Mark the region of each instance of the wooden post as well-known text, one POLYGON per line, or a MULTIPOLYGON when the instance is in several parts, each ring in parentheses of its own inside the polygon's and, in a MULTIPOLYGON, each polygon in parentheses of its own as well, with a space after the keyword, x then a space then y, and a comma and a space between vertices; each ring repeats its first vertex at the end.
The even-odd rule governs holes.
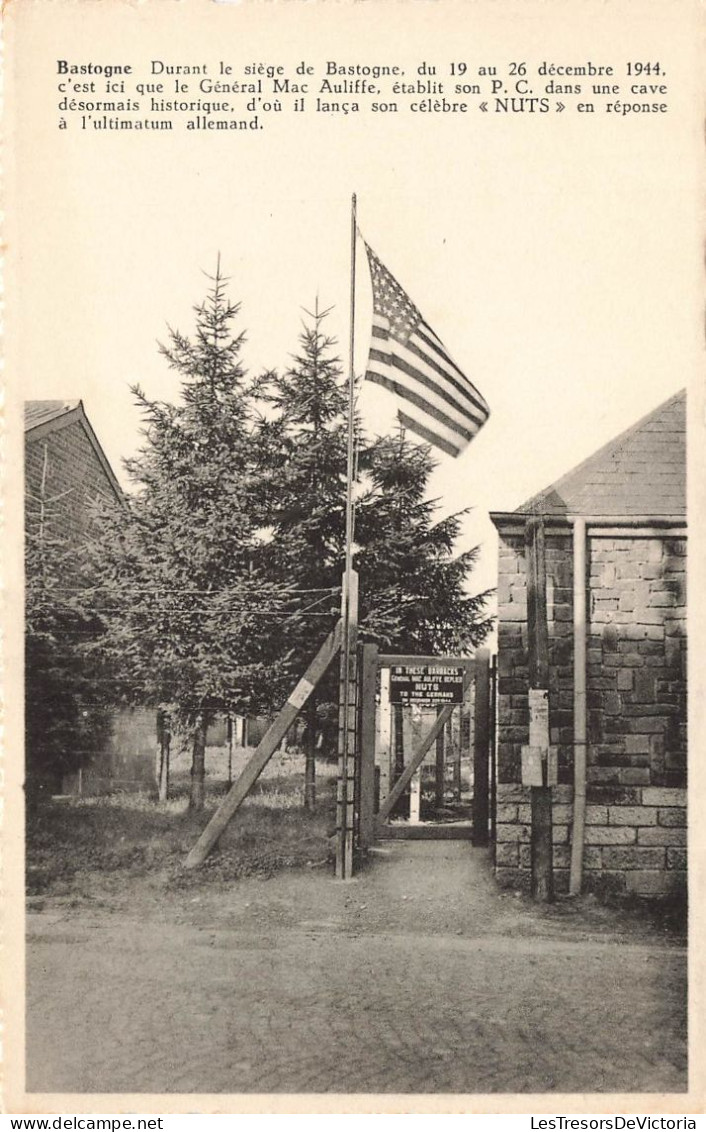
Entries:
MULTIPOLYGON (((450 763, 453 774, 455 744, 454 733, 454 728, 457 721, 457 713, 454 713, 447 722, 444 729, 445 743, 445 754, 446 770, 450 763)), ((451 796, 453 802, 453 783, 452 781, 451 796)))
POLYGON ((156 712, 156 734, 155 763, 154 771, 155 783, 159 792, 163 754, 162 734, 163 724, 163 713, 161 709, 156 712))
MULTIPOLYGON (((402 704, 395 703, 393 707, 393 746, 394 752, 391 790, 403 774, 405 766, 404 757, 404 713, 402 704)), ((402 792, 398 796, 398 803, 396 807, 394 816, 403 817, 409 817, 409 797, 402 792)))
POLYGON ((189 809, 199 811, 204 808, 205 800, 205 763, 207 723, 203 715, 199 713, 194 724, 189 809))
POLYGON ((378 660, 378 647, 373 644, 365 644, 362 649, 361 672, 360 751, 360 796, 359 845, 361 849, 368 849, 373 843, 375 835, 375 749, 376 691, 378 660))
POLYGON ((340 648, 341 636, 341 625, 340 620, 323 645, 258 745, 239 777, 223 800, 186 859, 186 866, 191 868, 202 864, 251 789, 312 692, 321 679, 340 648))
POLYGON ((306 713, 306 732, 305 755, 304 784, 304 807, 308 810, 314 810, 316 802, 316 780, 315 755, 317 715, 316 704, 316 698, 313 693, 307 704, 306 713))
POLYGON ((158 714, 159 765, 158 770, 158 801, 163 802, 167 801, 169 792, 170 748, 171 739, 169 715, 161 709, 158 714))
POLYGON ((459 713, 457 728, 452 723, 452 729, 455 733, 454 738, 452 758, 452 797, 455 802, 460 802, 461 798, 461 763, 463 743, 463 705, 459 713))
POLYGON ((379 740, 378 745, 380 779, 379 784, 380 798, 386 798, 392 786, 392 777, 391 708, 389 696, 390 680, 390 672, 388 667, 380 667, 380 674, 379 740))
POLYGON ((488 845, 489 787, 489 739, 490 735, 489 722, 490 692, 489 680, 490 674, 490 654, 488 649, 478 649, 476 654, 475 700, 474 711, 474 745, 473 826, 473 845, 484 846, 488 845))
MULTIPOLYGON (((437 735, 436 744, 435 777, 435 808, 437 811, 443 809, 445 798, 445 728, 437 735)), ((437 718, 442 710, 442 705, 437 705, 437 718)))
MULTIPOLYGON (((525 539, 527 571, 528 646, 529 658, 529 688, 547 690, 549 685, 549 655, 546 598, 546 572, 544 522, 541 518, 529 518, 525 527, 525 539)), ((552 791, 550 786, 531 786, 531 842, 532 896, 539 901, 550 903, 553 899, 552 820, 552 791)))
POLYGON ((339 768, 337 788, 336 855, 336 877, 341 880, 350 879, 353 874, 353 858, 356 818, 355 814, 358 694, 357 648, 358 606, 358 575, 356 571, 350 570, 350 594, 343 593, 343 608, 348 602, 348 621, 347 650, 342 642, 339 687, 339 768))
MULTIPOLYGON (((421 762, 410 779, 409 790, 409 820, 411 824, 419 824, 421 815, 421 762)), ((409 706, 403 717, 404 746, 406 750, 415 750, 418 733, 413 715, 413 709, 409 706)))

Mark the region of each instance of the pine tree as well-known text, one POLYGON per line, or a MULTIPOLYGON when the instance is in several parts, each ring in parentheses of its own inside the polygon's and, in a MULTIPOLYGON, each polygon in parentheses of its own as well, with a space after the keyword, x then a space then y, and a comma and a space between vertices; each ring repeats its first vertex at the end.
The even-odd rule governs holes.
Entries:
MULTIPOLYGON (((94 556, 100 582, 96 592, 104 624, 103 650, 108 652, 121 675, 124 693, 133 700, 171 711, 193 734, 191 806, 200 809, 204 802, 206 728, 217 712, 246 713, 258 699, 260 687, 273 679, 273 661, 266 644, 274 626, 292 613, 289 584, 263 577, 257 563, 261 517, 257 456, 252 437, 256 410, 256 384, 249 380, 239 359, 244 335, 232 331, 240 307, 230 302, 219 267, 204 302, 195 308, 196 328, 192 339, 170 328, 168 344, 159 349, 181 380, 181 402, 175 405, 151 400, 137 386, 133 391, 145 422, 143 448, 126 466, 135 488, 127 518, 120 526, 108 520, 94 556)), ((274 658, 274 674, 282 658, 274 658)))
POLYGON ((265 397, 276 415, 271 436, 263 435, 265 451, 270 452, 278 444, 277 464, 271 487, 270 516, 280 538, 273 542, 269 560, 270 567, 305 582, 314 576, 334 587, 341 583, 333 565, 343 553, 342 536, 345 481, 346 411, 346 392, 342 385, 339 359, 333 353, 336 341, 323 333, 322 324, 329 311, 319 311, 317 304, 310 323, 303 326, 300 336, 300 351, 283 375, 273 372, 266 375, 265 397))
MULTIPOLYGON (((269 469, 268 513, 272 537, 261 558, 270 576, 295 584, 301 593, 298 623, 290 626, 285 642, 272 642, 288 651, 286 674, 290 677, 302 667, 338 613, 343 552, 347 401, 334 339, 324 333, 323 326, 328 311, 319 309, 318 301, 301 330, 298 352, 284 373, 268 372, 262 390, 272 413, 260 431, 259 445, 269 469)), ((314 753, 318 723, 316 692, 307 704, 305 787, 305 805, 312 807, 315 799, 314 753)))
POLYGON ((446 652, 465 653, 482 642, 491 628, 492 620, 483 613, 490 591, 470 596, 466 587, 480 550, 476 547, 457 555, 454 550, 460 536, 463 511, 437 519, 438 501, 427 498, 428 482, 435 463, 429 448, 409 441, 403 430, 379 439, 366 450, 368 487, 356 506, 357 567, 361 577, 360 622, 362 638, 373 640, 390 651, 431 655, 446 652))

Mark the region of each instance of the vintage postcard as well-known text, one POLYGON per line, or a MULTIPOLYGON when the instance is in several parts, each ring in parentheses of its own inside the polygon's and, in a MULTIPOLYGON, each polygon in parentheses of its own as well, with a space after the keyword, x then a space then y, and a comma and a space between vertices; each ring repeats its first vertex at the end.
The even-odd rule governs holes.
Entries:
POLYGON ((7 948, 4 1106, 11 1114, 296 1112, 643 1113, 690 1129, 704 1105, 704 855, 698 815, 704 788, 703 447, 704 18, 696 0, 526 0, 277 0, 10 1, 5 8, 7 329, 4 399, 4 919, 7 948))

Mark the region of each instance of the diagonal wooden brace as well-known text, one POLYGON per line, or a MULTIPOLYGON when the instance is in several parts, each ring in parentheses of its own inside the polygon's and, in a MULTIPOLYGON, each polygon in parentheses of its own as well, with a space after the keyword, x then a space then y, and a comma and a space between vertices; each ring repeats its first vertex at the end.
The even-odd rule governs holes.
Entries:
MULTIPOLYGON (((411 781, 413 776, 421 765, 430 748, 451 717, 455 705, 446 705, 442 709, 433 725, 422 739, 413 753, 410 761, 397 781, 387 798, 382 802, 376 819, 378 824, 382 823, 386 820, 394 806, 411 781)), ((463 694, 464 700, 471 681, 472 669, 467 666, 463 678, 463 694)))
POLYGON ((250 791, 316 686, 324 675, 329 665, 340 649, 342 628, 340 620, 325 642, 258 745, 239 777, 223 800, 186 859, 186 867, 191 868, 201 865, 250 791))

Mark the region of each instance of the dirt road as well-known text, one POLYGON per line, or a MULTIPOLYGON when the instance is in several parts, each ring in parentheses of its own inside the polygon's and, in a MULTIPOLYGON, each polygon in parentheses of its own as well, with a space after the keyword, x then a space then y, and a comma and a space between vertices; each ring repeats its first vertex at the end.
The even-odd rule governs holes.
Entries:
POLYGON ((114 908, 92 911, 49 903, 28 916, 28 1091, 33 1092, 319 1093, 670 1092, 686 1090, 685 953, 681 946, 643 923, 592 904, 536 907, 520 896, 496 891, 484 853, 463 842, 394 842, 381 846, 367 870, 351 883, 337 883, 321 868, 244 881, 203 896, 196 884, 161 900, 140 889, 114 908))

